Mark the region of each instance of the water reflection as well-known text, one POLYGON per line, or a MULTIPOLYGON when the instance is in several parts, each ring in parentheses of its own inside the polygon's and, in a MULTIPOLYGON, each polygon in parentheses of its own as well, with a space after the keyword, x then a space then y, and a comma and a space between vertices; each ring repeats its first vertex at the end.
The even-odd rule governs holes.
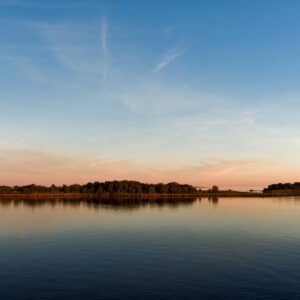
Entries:
MULTIPOLYGON (((201 201, 202 200, 196 197, 192 197, 190 198, 162 198, 148 199, 126 198, 103 199, 91 198, 73 198, 63 198, 55 199, 51 198, 35 199, 23 198, 0 199, 0 206, 4 207, 11 206, 15 207, 22 206, 28 207, 33 209, 46 206, 57 206, 57 205, 73 207, 85 207, 92 208, 96 209, 101 208, 117 210, 121 209, 132 210, 137 209, 148 206, 153 207, 162 207, 167 206, 171 208, 174 208, 182 206, 187 206, 191 205, 197 201, 201 201)), ((213 201, 217 203, 215 199, 213 201)))
POLYGON ((300 266, 299 262, 300 250, 300 198, 222 198, 213 197, 207 198, 173 199, 120 199, 116 200, 82 199, 0 199, 0 299, 37 299, 92 299, 175 299, 299 299, 300 266))
POLYGON ((300 197, 283 197, 263 198, 265 197, 257 198, 225 198, 215 196, 211 197, 201 197, 179 198, 151 198, 153 199, 145 198, 115 198, 111 199, 107 198, 103 199, 99 198, 42 198, 8 198, 0 199, 0 207, 7 207, 11 206, 16 208, 22 206, 34 209, 41 207, 53 207, 57 206, 72 207, 84 207, 96 209, 101 208, 117 210, 127 209, 128 210, 132 210, 147 207, 168 207, 172 208, 190 206, 196 202, 200 203, 204 201, 216 207, 219 205, 220 199, 225 201, 251 203, 257 199, 278 203, 286 204, 292 202, 300 205, 300 197))
POLYGON ((212 203, 212 204, 216 206, 217 204, 218 206, 219 198, 215 196, 212 197, 208 197, 208 201, 212 203))

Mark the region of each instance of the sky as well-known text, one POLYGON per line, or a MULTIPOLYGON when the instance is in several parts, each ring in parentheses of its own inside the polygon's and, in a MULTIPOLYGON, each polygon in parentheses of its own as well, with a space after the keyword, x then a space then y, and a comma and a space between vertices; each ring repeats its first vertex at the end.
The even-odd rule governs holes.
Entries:
POLYGON ((241 187, 261 187, 272 183, 300 181, 300 0, 187 0, 102 0, 0 0, 0 185, 84 183, 91 181, 118 180, 128 179, 154 183, 175 181, 200 186, 241 187))

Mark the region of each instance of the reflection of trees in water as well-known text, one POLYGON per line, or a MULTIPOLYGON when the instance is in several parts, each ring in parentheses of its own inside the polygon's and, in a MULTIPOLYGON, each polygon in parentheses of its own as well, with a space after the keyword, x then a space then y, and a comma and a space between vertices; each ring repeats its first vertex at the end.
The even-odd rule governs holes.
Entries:
POLYGON ((22 205, 33 209, 41 207, 53 207, 57 206, 72 207, 86 207, 96 209, 129 210, 133 210, 138 209, 144 207, 163 207, 176 208, 181 206, 185 206, 192 205, 198 198, 193 197, 189 198, 155 198, 151 199, 135 198, 118 198, 110 199, 88 198, 67 198, 53 199, 55 198, 47 199, 31 199, 27 198, 21 199, 16 198, 12 199, 0 199, 0 206, 6 207, 11 206, 17 207, 22 205))
POLYGON ((197 199, 199 203, 202 202, 203 199, 207 199, 207 201, 213 205, 218 205, 219 201, 219 197, 215 196, 212 196, 208 197, 201 197, 197 198, 197 199))
POLYGON ((203 199, 207 199, 208 202, 215 206, 217 206, 219 202, 219 197, 215 196, 210 197, 197 197, 175 198, 127 198, 129 197, 121 198, 102 199, 100 198, 61 198, 57 199, 53 198, 32 199, 28 198, 20 199, 19 198, 3 199, 0 200, 0 206, 4 207, 11 206, 17 207, 22 205, 33 209, 46 206, 49 207, 61 206, 68 207, 85 207, 93 209, 124 210, 136 210, 145 207, 166 207, 175 209, 179 207, 192 205, 193 203, 197 202, 201 203, 203 199))
POLYGON ((174 209, 179 207, 192 205, 196 200, 196 198, 182 198, 184 199, 176 198, 169 199, 167 198, 159 198, 155 199, 111 199, 99 200, 98 205, 105 209, 122 210, 126 209, 127 210, 131 210, 138 209, 144 207, 163 207, 174 208, 174 209))
POLYGON ((208 197, 208 201, 212 203, 214 205, 218 205, 219 199, 217 196, 212 196, 214 197, 208 197))

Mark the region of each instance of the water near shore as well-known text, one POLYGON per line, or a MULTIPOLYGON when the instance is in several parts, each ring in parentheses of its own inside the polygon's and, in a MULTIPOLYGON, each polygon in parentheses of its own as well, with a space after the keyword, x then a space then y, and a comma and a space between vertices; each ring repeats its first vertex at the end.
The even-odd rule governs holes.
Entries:
POLYGON ((300 299, 300 262, 300 198, 230 198, 194 199, 182 201, 127 202, 123 204, 71 201, 28 201, 4 199, 0 201, 0 299, 133 299, 300 299))

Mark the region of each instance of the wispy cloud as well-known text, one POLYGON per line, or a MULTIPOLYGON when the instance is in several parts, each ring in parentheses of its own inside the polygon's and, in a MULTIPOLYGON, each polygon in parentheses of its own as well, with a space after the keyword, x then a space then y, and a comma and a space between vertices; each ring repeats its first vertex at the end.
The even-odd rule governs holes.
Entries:
POLYGON ((34 63, 31 59, 19 58, 17 59, 13 59, 11 60, 14 66, 19 73, 23 75, 23 77, 33 83, 41 84, 50 83, 50 82, 46 76, 45 76, 36 63, 34 63))
POLYGON ((101 25, 101 46, 103 58, 103 67, 102 69, 103 79, 106 80, 107 76, 109 60, 109 51, 107 39, 108 37, 108 27, 107 22, 105 17, 103 17, 101 25))
POLYGON ((153 69, 152 71, 155 72, 157 72, 163 69, 168 66, 168 65, 174 61, 184 53, 189 47, 187 46, 183 47, 175 47, 169 50, 164 56, 156 65, 153 69))
POLYGON ((106 17, 103 17, 100 23, 93 24, 93 26, 87 26, 83 24, 78 24, 66 22, 54 23, 37 23, 31 24, 31 27, 40 31, 48 46, 53 52, 56 59, 61 63, 72 71, 89 73, 92 74, 98 74, 102 76, 103 80, 106 80, 108 72, 110 55, 109 50, 108 39, 109 27, 106 17))

